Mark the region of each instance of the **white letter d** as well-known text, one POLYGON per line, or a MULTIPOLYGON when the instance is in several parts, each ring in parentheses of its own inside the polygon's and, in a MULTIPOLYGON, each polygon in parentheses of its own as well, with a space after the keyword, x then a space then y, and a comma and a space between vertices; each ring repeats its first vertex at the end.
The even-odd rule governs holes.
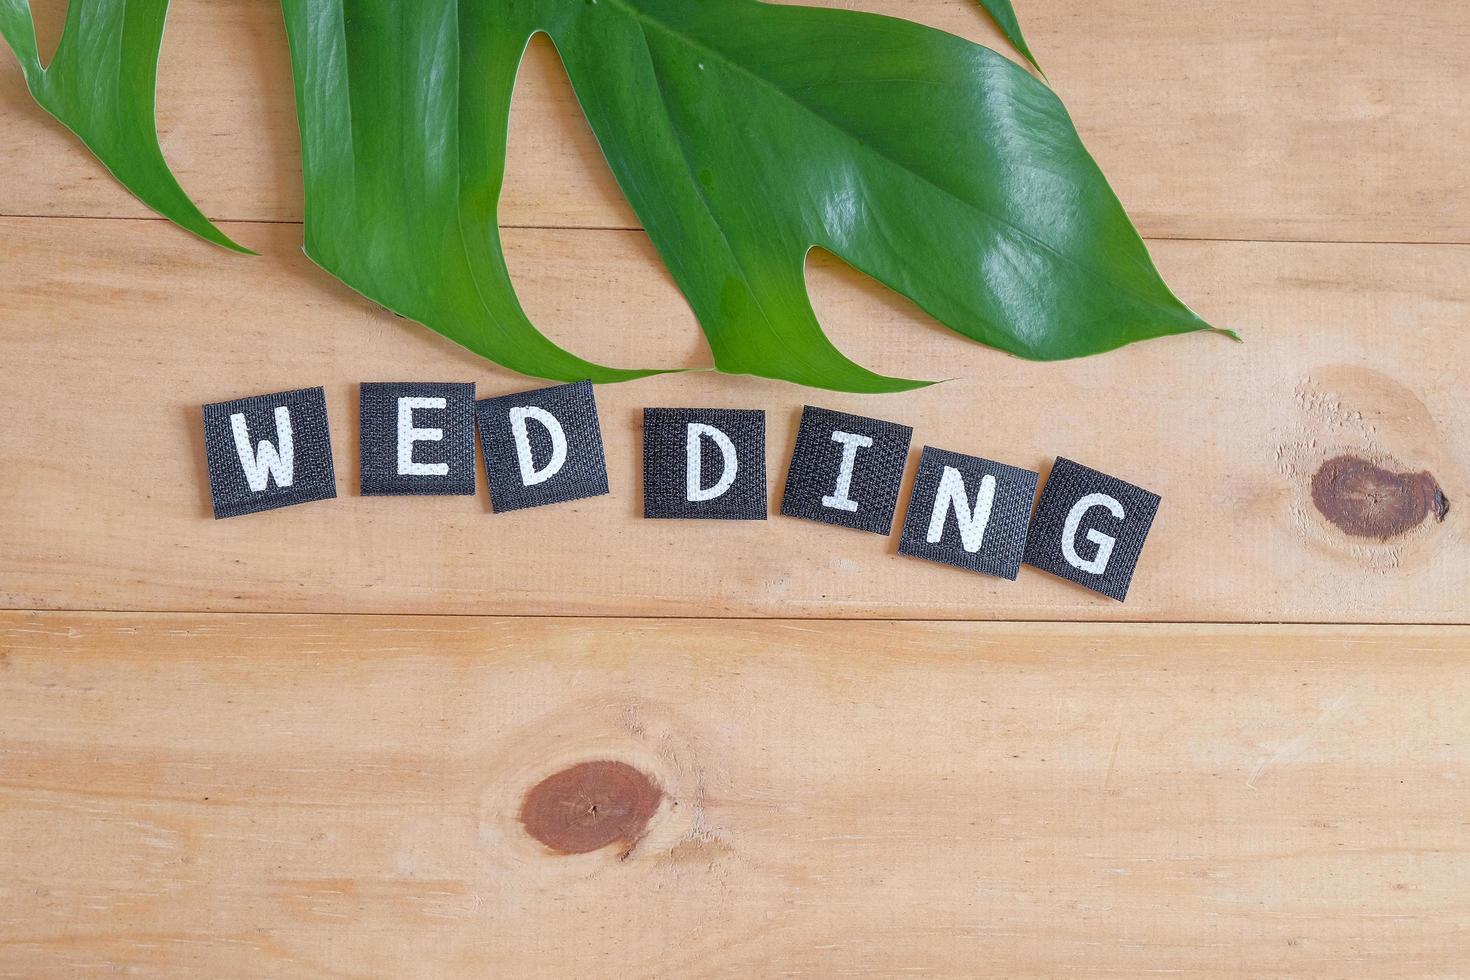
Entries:
POLYGON ((542 483, 556 475, 565 464, 567 453, 567 443, 564 431, 557 419, 548 412, 538 407, 527 406, 510 408, 509 416, 516 445, 520 471, 523 485, 528 487, 542 483), (526 425, 528 419, 536 421, 547 431, 552 443, 552 456, 543 468, 536 469, 526 425))
POLYGON ((701 502, 715 499, 726 493, 733 484, 738 471, 738 460, 734 444, 723 431, 704 423, 688 423, 687 431, 686 499, 690 502, 701 502), (723 460, 723 468, 721 476, 713 486, 707 489, 702 486, 702 437, 708 437, 719 447, 723 460))

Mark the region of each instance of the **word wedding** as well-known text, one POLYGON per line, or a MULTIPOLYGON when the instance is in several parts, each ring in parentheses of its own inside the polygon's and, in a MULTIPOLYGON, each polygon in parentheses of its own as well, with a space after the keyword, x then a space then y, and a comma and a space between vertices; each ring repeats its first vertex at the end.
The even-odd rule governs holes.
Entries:
MULTIPOLYGON (((582 382, 476 401, 474 384, 366 383, 360 386, 361 492, 365 495, 472 494, 476 493, 475 428, 479 430, 494 512, 501 512, 599 496, 610 491, 593 385, 582 382)), ((899 553, 1014 580, 1023 562, 1123 601, 1160 500, 1156 494, 1059 457, 1032 514, 1039 474, 989 460, 925 446, 922 452, 900 537, 899 553)), ((218 519, 337 496, 323 389, 319 387, 204 406, 203 416, 212 501, 218 519)), ((644 412, 644 515, 656 519, 764 520, 768 516, 764 411, 650 408, 644 412)), ((807 406, 802 415, 780 509, 782 515, 890 535, 910 448, 911 427, 807 406)))

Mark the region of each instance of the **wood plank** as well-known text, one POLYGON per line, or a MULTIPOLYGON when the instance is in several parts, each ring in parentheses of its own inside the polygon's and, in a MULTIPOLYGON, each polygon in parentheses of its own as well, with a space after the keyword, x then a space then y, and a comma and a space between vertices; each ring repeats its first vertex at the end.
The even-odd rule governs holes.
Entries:
MULTIPOLYGON (((231 226, 230 233, 268 253, 256 260, 198 247, 186 234, 157 222, 10 219, 0 223, 0 262, 12 284, 0 293, 0 361, 9 368, 0 406, 0 606, 30 608, 679 615, 1464 622, 1470 545, 1463 502, 1470 494, 1470 404, 1457 352, 1470 311, 1470 248, 1166 242, 1157 249, 1166 272, 1212 321, 1242 329, 1246 344, 1200 335, 1142 344, 1103 357, 1051 365, 1016 361, 947 333, 891 294, 830 261, 812 271, 815 302, 838 343, 860 361, 911 376, 960 376, 951 383, 897 397, 845 396, 702 372, 599 389, 613 494, 560 508, 491 515, 483 488, 477 498, 358 498, 356 383, 397 378, 479 381, 482 396, 536 387, 351 294, 301 257, 290 225, 231 226), (1056 454, 1092 464, 1161 493, 1165 501, 1126 606, 1027 568, 1016 584, 897 556, 895 541, 777 516, 767 523, 656 522, 641 519, 641 410, 649 405, 755 407, 769 412, 768 470, 776 503, 803 401, 915 425, 916 442, 1045 470, 1056 454), (210 520, 198 407, 205 402, 319 384, 327 387, 341 499, 221 523, 210 520), (1443 522, 1429 516, 1385 541, 1346 535, 1314 505, 1311 482, 1324 463, 1345 454, 1405 475, 1403 487, 1429 472, 1451 503, 1443 522)), ((640 232, 524 230, 509 235, 510 260, 531 316, 574 350, 604 362, 699 366, 706 358, 696 325, 640 232)))
MULTIPOLYGON (((1470 25, 1458 3, 1407 0, 1390 8, 1369 0, 1245 4, 1191 0, 1028 0, 1019 9, 1033 45, 1101 163, 1147 237, 1470 242, 1470 203, 1463 192, 1463 147, 1469 143, 1470 25)), ((300 161, 280 5, 271 0, 174 0, 161 68, 160 123, 167 156, 206 213, 224 220, 300 220, 300 161)), ((613 184, 548 43, 534 46, 517 101, 503 219, 510 225, 632 227, 637 223, 613 184)), ((0 56, 0 214, 141 216, 147 213, 25 95, 13 58, 0 56)), ((906 16, 1006 49, 969 0, 809 0, 906 16)), ((34 0, 53 44, 63 0, 34 0)))
POLYGON ((309 977, 1115 976, 1444 977, 1470 973, 1470 712, 1470 630, 1459 628, 1112 626, 311 617, 5 614, 0 623, 0 976, 309 977), (547 786, 523 824, 531 788, 586 763, 578 790, 547 786), (549 819, 562 806, 581 819, 549 819))

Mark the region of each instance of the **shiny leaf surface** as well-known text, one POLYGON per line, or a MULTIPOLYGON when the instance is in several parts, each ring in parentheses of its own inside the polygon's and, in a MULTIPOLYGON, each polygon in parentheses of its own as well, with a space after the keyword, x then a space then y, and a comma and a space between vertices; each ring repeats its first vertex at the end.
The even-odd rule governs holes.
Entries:
MULTIPOLYGON (((704 329, 719 369, 863 393, 902 390, 924 383, 887 377, 851 362, 822 333, 805 290, 805 259, 821 247, 906 296, 956 332, 1004 351, 1041 361, 1100 353, 1138 340, 1211 329, 1171 293, 1052 89, 1025 69, 984 47, 911 22, 854 11, 726 0, 283 0, 303 145, 307 252, 322 267, 367 296, 510 368, 543 378, 616 381, 652 373, 593 365, 556 346, 531 324, 519 305, 506 267, 497 221, 512 92, 526 45, 538 31, 550 35, 614 175, 704 329)), ((164 1, 104 0, 73 4, 56 66, 41 72, 23 0, 0 0, 0 28, 21 59, 34 92, 148 203, 201 234, 229 245, 182 196, 157 151, 151 96, 164 1)), ((1030 57, 1008 0, 979 0, 1021 51, 1030 57)))
POLYGON ((336 0, 286 0, 284 6, 297 94, 305 182, 307 254, 329 272, 368 297, 505 366, 529 375, 562 380, 621 381, 652 373, 609 368, 587 362, 557 347, 531 324, 517 301, 502 251, 496 212, 503 176, 511 92, 527 36, 507 29, 497 4, 451 0, 340 2, 336 0))
POLYGON ((1050 359, 1097 353, 1140 339, 1207 328, 1164 286, 1137 234, 1048 86, 995 52, 918 24, 853 11, 770 5, 749 0, 510 0, 494 5, 457 0, 422 0, 410 12, 386 0, 285 0, 306 153, 309 252, 328 269, 377 300, 511 366, 560 378, 566 371, 517 360, 490 340, 518 350, 534 336, 514 302, 494 226, 517 61, 533 33, 550 34, 611 169, 705 329, 719 369, 853 391, 897 391, 920 383, 881 376, 851 362, 825 337, 811 309, 804 282, 804 257, 819 246, 909 297, 951 328, 976 340, 1029 358, 1050 359), (491 331, 462 314, 470 304, 454 290, 467 277, 491 318, 491 331), (453 274, 426 278, 425 266, 453 274))

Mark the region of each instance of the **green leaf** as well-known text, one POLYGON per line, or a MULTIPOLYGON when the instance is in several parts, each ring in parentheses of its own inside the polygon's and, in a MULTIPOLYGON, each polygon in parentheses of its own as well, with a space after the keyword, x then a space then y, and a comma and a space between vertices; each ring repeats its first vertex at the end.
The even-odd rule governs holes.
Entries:
POLYGON ((78 0, 69 4, 63 33, 50 67, 42 68, 28 0, 0 0, 0 32, 18 59, 31 94, 42 107, 75 133, 118 179, 149 207, 204 239, 240 252, 250 252, 224 235, 198 210, 173 177, 162 155, 156 130, 154 101, 157 64, 168 0, 78 0))
MULTIPOLYGON (((894 391, 921 383, 877 375, 845 358, 824 336, 806 296, 803 260, 819 246, 907 296, 959 333, 1028 358, 1053 359, 1096 353, 1146 338, 1209 328, 1162 283, 1139 237, 1048 86, 993 51, 918 24, 853 11, 770 5, 748 0, 691 3, 686 0, 424 0, 411 8, 384 0, 284 0, 296 74, 308 196, 308 251, 330 270, 371 297, 501 361, 510 355, 466 340, 481 324, 431 303, 472 278, 496 332, 512 322, 517 344, 527 335, 501 257, 495 224, 514 71, 531 35, 549 33, 615 176, 702 323, 719 368, 851 391, 894 391)), ((557 377, 538 361, 521 359, 511 366, 557 377)))
MULTIPOLYGON (((1044 360, 1095 354, 1141 339, 1211 329, 1171 293, 1056 96, 1044 82, 991 50, 914 23, 854 11, 719 0, 283 0, 297 94, 306 190, 306 250, 315 261, 359 292, 514 370, 547 378, 613 381, 650 374, 593 365, 555 346, 525 318, 508 275, 497 224, 512 90, 525 46, 538 31, 551 36, 610 167, 706 333, 718 368, 853 392, 897 391, 923 383, 876 374, 848 359, 824 336, 804 285, 806 255, 820 247, 898 291, 964 336, 1024 357, 1044 360)), ((42 73, 22 0, 0 0, 0 28, 20 57, 33 90, 150 204, 201 234, 214 231, 179 191, 157 151, 150 103, 164 1, 95 0, 73 4, 57 65, 42 73)), ((1006 0, 981 0, 1020 46, 1020 32, 1006 0)))
POLYGON ((977 0, 989 14, 1015 48, 1040 72, 1040 67, 1030 50, 1021 31, 1018 19, 1009 0, 977 0))
POLYGON ((502 251, 496 212, 503 177, 511 90, 526 41, 489 10, 503 4, 464 0, 379 0, 345 3, 334 0, 285 0, 283 5, 291 51, 302 145, 306 208, 305 249, 314 261, 360 293, 507 367, 529 375, 562 380, 621 381, 655 373, 607 368, 581 359, 557 347, 531 324, 517 301, 502 251))

